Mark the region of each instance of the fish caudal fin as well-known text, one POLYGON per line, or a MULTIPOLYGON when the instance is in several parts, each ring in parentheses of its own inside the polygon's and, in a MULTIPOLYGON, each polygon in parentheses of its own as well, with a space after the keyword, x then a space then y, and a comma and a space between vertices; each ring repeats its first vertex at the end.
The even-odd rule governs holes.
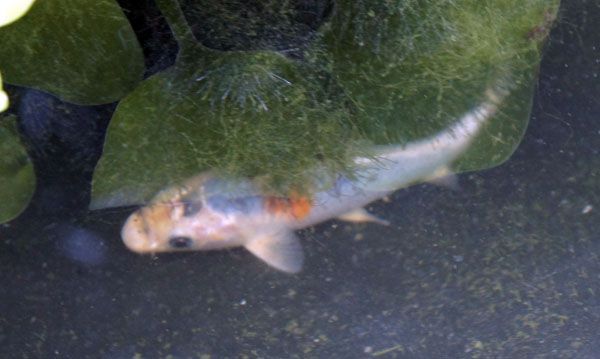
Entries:
POLYGON ((245 246, 246 249, 269 265, 279 270, 289 273, 297 273, 302 269, 304 257, 302 249, 298 239, 294 233, 286 229, 274 233, 267 233, 258 235, 250 239, 245 246))
POLYGON ((371 222, 387 226, 390 224, 389 221, 380 218, 370 213, 363 208, 358 208, 351 211, 341 215, 336 218, 344 221, 355 222, 371 222))

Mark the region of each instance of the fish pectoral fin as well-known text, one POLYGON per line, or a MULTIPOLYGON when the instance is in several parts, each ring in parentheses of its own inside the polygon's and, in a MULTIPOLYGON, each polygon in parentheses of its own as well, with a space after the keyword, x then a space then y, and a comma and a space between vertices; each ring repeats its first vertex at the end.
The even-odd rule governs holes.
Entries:
POLYGON ((246 249, 269 265, 279 270, 289 273, 297 273, 302 269, 304 257, 301 245, 295 234, 291 231, 286 229, 281 229, 283 230, 273 233, 260 234, 250 240, 245 246, 246 249))
POLYGON ((341 215, 336 218, 344 221, 355 222, 371 222, 376 223, 387 226, 391 223, 386 220, 380 218, 370 213, 363 208, 358 208, 351 211, 341 215))
POLYGON ((427 178, 424 180, 428 183, 447 188, 454 190, 459 190, 460 188, 458 177, 455 173, 450 170, 447 166, 443 166, 439 168, 427 178))

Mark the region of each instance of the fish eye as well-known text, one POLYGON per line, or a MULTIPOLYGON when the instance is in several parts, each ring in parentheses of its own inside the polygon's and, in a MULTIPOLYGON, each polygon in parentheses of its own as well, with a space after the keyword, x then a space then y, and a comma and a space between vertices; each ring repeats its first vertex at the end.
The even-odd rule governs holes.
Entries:
POLYGON ((192 240, 188 237, 181 236, 177 236, 175 237, 171 237, 169 240, 169 246, 173 248, 179 249, 183 249, 191 247, 192 243, 192 240))
POLYGON ((202 206, 201 202, 197 201, 193 201, 188 202, 184 202, 183 213, 184 216, 187 217, 193 216, 201 210, 202 206))

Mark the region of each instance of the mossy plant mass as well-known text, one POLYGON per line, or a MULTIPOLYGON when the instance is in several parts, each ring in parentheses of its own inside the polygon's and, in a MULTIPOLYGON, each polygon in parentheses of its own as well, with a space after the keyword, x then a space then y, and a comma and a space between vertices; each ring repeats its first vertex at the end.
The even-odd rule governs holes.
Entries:
MULTIPOLYGON (((180 49, 174 65, 141 81, 143 62, 140 44, 115 0, 74 3, 64 0, 36 1, 28 15, 12 25, 0 29, 0 65, 6 82, 41 89, 79 105, 120 101, 109 125, 103 155, 94 174, 92 204, 95 208, 147 202, 159 189, 208 169, 230 176, 258 177, 267 188, 277 191, 302 188, 317 167, 326 173, 352 173, 352 157, 367 154, 373 144, 402 143, 435 133, 482 99, 484 89, 499 80, 510 79, 511 94, 499 114, 455 167, 457 171, 474 170, 496 165, 507 159, 519 142, 527 122, 535 74, 543 41, 557 13, 559 0, 464 0, 264 1, 161 0, 157 2, 177 40, 180 49), (55 15, 72 31, 52 31, 55 15), (49 41, 55 45, 52 52, 38 45, 49 41)), ((11 156, 4 146, 2 156, 11 156)), ((0 173, 4 176, 15 176, 19 173, 0 173)))

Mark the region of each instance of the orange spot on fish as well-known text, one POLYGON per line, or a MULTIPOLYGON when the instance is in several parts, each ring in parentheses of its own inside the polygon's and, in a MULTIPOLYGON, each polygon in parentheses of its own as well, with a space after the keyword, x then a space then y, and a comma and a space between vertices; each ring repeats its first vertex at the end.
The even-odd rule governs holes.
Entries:
POLYGON ((312 206, 310 199, 306 197, 298 196, 293 196, 290 198, 290 202, 292 210, 292 215, 297 219, 301 219, 305 217, 310 213, 312 206))
POLYGON ((309 214, 312 207, 310 199, 306 197, 293 194, 288 198, 280 197, 266 197, 265 202, 266 210, 270 213, 277 215, 287 215, 292 216, 297 219, 301 219, 305 217, 309 214))

